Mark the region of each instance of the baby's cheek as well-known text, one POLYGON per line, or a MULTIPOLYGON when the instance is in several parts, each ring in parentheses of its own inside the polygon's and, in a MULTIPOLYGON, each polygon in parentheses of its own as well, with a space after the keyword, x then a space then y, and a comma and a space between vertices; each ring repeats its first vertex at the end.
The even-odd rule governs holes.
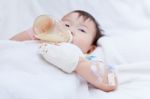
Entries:
POLYGON ((82 42, 83 43, 79 45, 81 50, 82 50, 83 53, 87 53, 88 52, 90 48, 88 44, 87 46, 87 44, 82 42))
POLYGON ((88 51, 90 47, 90 43, 87 39, 79 37, 75 36, 77 37, 73 37, 72 45, 73 44, 74 44, 79 47, 82 51, 83 52, 85 53, 88 52, 88 51))

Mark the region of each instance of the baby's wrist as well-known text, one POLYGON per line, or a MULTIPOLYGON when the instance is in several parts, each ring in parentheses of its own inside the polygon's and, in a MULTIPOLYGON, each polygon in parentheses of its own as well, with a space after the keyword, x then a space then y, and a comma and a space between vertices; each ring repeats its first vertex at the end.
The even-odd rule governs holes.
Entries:
POLYGON ((34 34, 34 32, 32 28, 30 28, 25 31, 27 33, 31 40, 35 40, 36 38, 34 34))

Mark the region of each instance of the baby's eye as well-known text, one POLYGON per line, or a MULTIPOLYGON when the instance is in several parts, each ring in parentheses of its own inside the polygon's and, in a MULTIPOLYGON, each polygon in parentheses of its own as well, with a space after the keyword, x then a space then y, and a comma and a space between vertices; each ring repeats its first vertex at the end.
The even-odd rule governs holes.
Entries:
POLYGON ((80 31, 84 33, 85 33, 87 32, 83 29, 77 29, 80 31))
POLYGON ((65 24, 66 27, 70 27, 70 25, 69 24, 65 24))

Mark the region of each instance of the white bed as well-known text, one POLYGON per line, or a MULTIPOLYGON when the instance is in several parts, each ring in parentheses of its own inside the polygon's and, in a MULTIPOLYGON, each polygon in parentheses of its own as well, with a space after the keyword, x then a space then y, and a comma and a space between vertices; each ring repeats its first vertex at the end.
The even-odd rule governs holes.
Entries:
POLYGON ((91 0, 42 0, 12 0, 14 1, 6 0, 0 0, 0 50, 0 99, 149 99, 150 97, 150 46, 149 42, 150 34, 150 0, 91 0), (98 43, 101 47, 102 53, 98 53, 103 55, 107 64, 117 65, 118 70, 119 86, 117 90, 113 92, 107 93, 101 91, 97 89, 88 87, 87 83, 74 74, 68 75, 55 68, 49 64, 42 60, 38 53, 38 45, 35 41, 17 42, 7 40, 13 35, 32 26, 32 23, 36 16, 43 14, 49 14, 59 18, 68 12, 75 9, 82 9, 87 11, 94 15, 101 25, 104 31, 106 37, 99 39, 98 43))

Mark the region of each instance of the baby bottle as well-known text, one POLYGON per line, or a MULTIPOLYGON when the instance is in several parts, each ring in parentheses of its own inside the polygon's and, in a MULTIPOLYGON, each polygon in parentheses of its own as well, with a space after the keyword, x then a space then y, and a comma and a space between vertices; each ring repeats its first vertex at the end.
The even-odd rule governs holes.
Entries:
POLYGON ((56 43, 67 42, 71 42, 72 40, 72 36, 70 31, 65 28, 61 25, 60 21, 57 20, 51 16, 47 15, 41 15, 37 17, 34 22, 33 26, 33 30, 35 34, 35 37, 43 41, 49 42, 52 43, 56 43))

